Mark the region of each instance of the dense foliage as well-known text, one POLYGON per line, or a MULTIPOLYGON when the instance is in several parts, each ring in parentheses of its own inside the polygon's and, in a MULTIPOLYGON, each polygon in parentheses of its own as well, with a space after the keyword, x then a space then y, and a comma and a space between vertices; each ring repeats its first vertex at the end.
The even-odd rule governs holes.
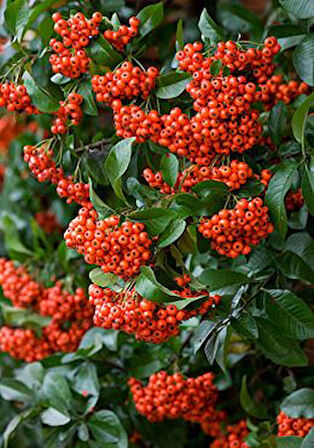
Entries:
POLYGON ((274 0, 262 19, 236 2, 211 2, 199 13, 171 3, 114 1, 6 0, 1 9, 0 154, 0 231, 0 283, 1 287, 0 368, 1 447, 8 448, 123 448, 130 447, 181 448, 186 447, 239 448, 255 447, 310 448, 314 443, 314 316, 313 312, 314 256, 314 114, 314 3, 309 0, 274 0))

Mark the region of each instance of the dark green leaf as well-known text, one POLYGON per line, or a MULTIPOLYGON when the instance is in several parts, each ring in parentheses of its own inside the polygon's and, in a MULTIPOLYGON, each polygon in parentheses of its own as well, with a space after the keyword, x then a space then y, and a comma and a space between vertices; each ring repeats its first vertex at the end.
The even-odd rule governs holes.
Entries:
POLYGON ((174 219, 160 236, 158 240, 158 247, 161 248, 168 246, 177 240, 183 233, 186 227, 186 223, 185 220, 178 218, 179 219, 174 219))
POLYGON ((92 89, 91 81, 90 80, 86 80, 86 81, 81 82, 78 88, 77 93, 80 94, 83 98, 83 104, 82 108, 84 113, 91 116, 97 116, 98 112, 96 104, 94 100, 92 89))
POLYGON ((304 147, 305 127, 308 115, 309 108, 314 104, 314 91, 305 99, 301 106, 297 109, 292 118, 291 124, 294 137, 298 142, 302 144, 302 147, 304 147))
POLYGON ((124 195, 122 189, 122 184, 121 177, 126 171, 128 167, 131 160, 132 150, 132 145, 135 139, 136 138, 129 138, 121 141, 116 144, 110 151, 106 159, 105 164, 105 169, 111 184, 115 192, 116 196, 120 199, 124 200, 124 195))
POLYGON ((222 289, 228 287, 232 286, 245 284, 250 282, 250 279, 245 275, 241 273, 229 270, 225 270, 219 269, 221 270, 211 269, 205 269, 198 278, 198 279, 202 284, 206 285, 211 292, 217 292, 222 289))
POLYGON ((247 387, 247 377, 246 375, 242 377, 241 389, 240 394, 240 402, 243 409, 250 415, 258 419, 266 419, 267 417, 267 412, 264 406, 260 403, 256 403, 251 397, 247 387))
POLYGON ((302 179, 302 193, 306 203, 308 209, 310 213, 314 216, 314 171, 311 170, 307 167, 305 167, 304 172, 302 179))
POLYGON ((59 101, 53 97, 50 93, 46 91, 38 85, 32 76, 26 71, 23 76, 23 81, 28 93, 31 98, 33 103, 40 111, 48 113, 54 112, 58 110, 60 106, 59 101))
POLYGON ((168 226, 173 219, 176 218, 176 213, 172 210, 161 208, 151 208, 132 212, 129 216, 130 219, 136 221, 143 222, 151 236, 156 236, 163 232, 168 226))
POLYGON ((181 18, 178 22, 177 26, 176 35, 177 50, 182 50, 184 46, 184 39, 183 26, 183 22, 181 18))
POLYGON ((0 393, 3 399, 11 401, 25 402, 28 403, 33 399, 33 395, 31 390, 23 383, 14 379, 10 378, 3 378, 0 382, 0 393))
POLYGON ((296 174, 297 170, 297 166, 293 162, 288 164, 282 165, 271 179, 269 185, 267 192, 265 196, 266 202, 270 212, 272 220, 282 239, 285 237, 287 230, 287 217, 284 199, 285 199, 285 196, 292 184, 293 179, 296 174))
POLYGON ((75 373, 73 380, 72 386, 75 391, 82 395, 90 395, 97 398, 93 402, 93 406, 95 405, 99 396, 100 390, 100 384, 98 378, 96 366, 90 362, 85 362, 79 366, 75 373))
POLYGON ((312 428, 309 432, 304 439, 302 443, 301 448, 314 448, 314 428, 312 428))
POLYGON ((289 252, 285 252, 278 257, 275 262, 277 266, 283 274, 289 278, 294 279, 303 280, 307 282, 314 284, 314 272, 308 264, 298 255, 294 253, 289 252))
POLYGON ((293 53, 292 58, 294 66, 300 78, 305 82, 311 86, 314 86, 314 34, 310 34, 304 39, 300 43, 296 48, 293 53))
POLYGON ((177 158, 174 154, 170 153, 166 153, 162 158, 161 160, 160 167, 163 179, 168 185, 173 186, 175 185, 179 172, 179 163, 177 158))
POLYGON ((286 336, 281 335, 280 331, 274 326, 272 322, 259 316, 256 320, 259 332, 258 344, 264 353, 266 357, 270 359, 274 363, 290 367, 307 366, 308 360, 303 351, 295 340, 287 338, 286 336))
POLYGON ((159 77, 157 85, 156 96, 161 99, 169 99, 178 97, 185 89, 188 82, 192 79, 190 73, 180 72, 173 72, 166 74, 159 77))
POLYGON ((299 1, 291 0, 279 0, 281 5, 284 9, 290 13, 291 13, 300 19, 305 19, 310 18, 314 16, 314 5, 312 0, 297 0, 299 1))
POLYGON ((268 293, 273 300, 266 301, 266 311, 269 317, 282 333, 282 334, 292 338, 301 339, 306 339, 314 337, 314 315, 308 306, 299 298, 291 292, 286 290, 269 290, 268 293), (279 315, 281 319, 277 319, 279 315))
POLYGON ((159 283, 156 278, 154 273, 151 268, 147 266, 143 266, 141 269, 141 273, 137 279, 135 287, 136 291, 142 296, 154 302, 173 302, 177 298, 182 298, 170 290, 159 283))
POLYGON ((314 241, 308 233, 304 232, 298 232, 289 236, 286 242, 285 250, 293 252, 300 256, 309 266, 314 266, 314 241))
POLYGON ((88 49, 91 59, 96 63, 101 66, 113 68, 120 62, 122 61, 122 55, 114 49, 114 46, 110 45, 108 41, 101 36, 100 36, 98 41, 93 43, 88 49))
POLYGON ((137 17, 141 22, 139 28, 139 34, 142 38, 148 34, 162 22, 164 14, 163 3, 159 1, 159 3, 147 6, 140 11, 137 15, 137 17))
POLYGON ((232 318, 231 321, 232 326, 235 331, 239 334, 244 336, 249 339, 254 339, 258 338, 258 328, 256 323, 254 319, 250 314, 246 313, 242 313, 238 318, 232 318))
POLYGON ((111 411, 107 410, 101 410, 92 415, 92 416, 88 421, 88 427, 96 441, 100 443, 107 448, 128 448, 128 440, 127 435, 117 416, 111 411))
POLYGON ((203 9, 200 18, 198 25, 203 37, 203 38, 208 39, 212 42, 218 42, 224 40, 224 33, 222 29, 214 22, 208 13, 206 9, 203 9))
POLYGON ((288 112, 287 107, 284 102, 280 101, 272 108, 269 116, 268 125, 272 140, 277 145, 279 145, 284 134, 285 129, 287 124, 288 112))
POLYGON ((101 219, 111 214, 112 214, 113 210, 102 201, 96 193, 93 188, 92 181, 93 180, 89 179, 89 190, 90 200, 96 210, 98 214, 100 219, 101 219))
POLYGON ((314 389, 307 388, 303 388, 296 391, 289 395, 282 403, 280 407, 282 411, 290 417, 295 418, 307 418, 309 419, 314 418, 314 389))

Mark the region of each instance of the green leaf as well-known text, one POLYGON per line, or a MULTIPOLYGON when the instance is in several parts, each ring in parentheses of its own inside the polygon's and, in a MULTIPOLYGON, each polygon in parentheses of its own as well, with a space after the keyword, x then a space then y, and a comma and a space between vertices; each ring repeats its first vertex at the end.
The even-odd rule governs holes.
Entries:
POLYGON ((314 266, 314 240, 308 233, 304 232, 298 232, 289 236, 286 242, 285 250, 295 253, 301 257, 309 266, 314 266))
POLYGON ((297 0, 299 1, 291 0, 279 0, 280 3, 283 8, 290 13, 294 15, 300 19, 305 19, 310 18, 314 16, 314 5, 312 0, 297 0))
POLYGON ((92 60, 97 64, 101 66, 113 68, 123 60, 122 55, 117 51, 114 48, 103 36, 99 36, 98 40, 88 47, 88 53, 92 60))
POLYGON ((136 17, 141 21, 139 28, 139 36, 143 37, 147 35, 163 21, 164 14, 163 3, 159 1, 159 3, 148 6, 144 8, 138 13, 136 17))
POLYGON ((283 101, 279 101, 272 109, 269 115, 268 125, 272 140, 276 145, 279 145, 282 139, 287 124, 288 112, 287 107, 283 101))
POLYGON ((247 377, 245 374, 242 378, 241 388, 240 395, 240 402, 242 407, 249 415, 254 417, 258 419, 266 419, 267 417, 267 412, 265 406, 260 403, 256 403, 251 397, 247 387, 247 377))
POLYGON ((81 441, 86 442, 89 440, 89 433, 87 425, 83 422, 79 425, 77 432, 78 436, 78 437, 81 441))
POLYGON ((24 402, 28 403, 33 400, 33 395, 31 390, 25 384, 20 381, 16 380, 12 378, 3 378, 0 382, 0 394, 4 400, 13 401, 24 402))
POLYGON ((205 269, 198 278, 198 279, 202 284, 206 285, 211 292, 217 292, 227 287, 234 286, 242 285, 250 282, 250 279, 245 275, 241 273, 229 270, 225 270, 221 269, 218 270, 214 269, 205 269))
POLYGON ((293 63, 298 75, 302 80, 311 86, 314 86, 314 34, 310 34, 301 41, 294 51, 292 57, 293 63))
POLYGON ((77 392, 82 395, 86 394, 95 397, 92 402, 93 407, 97 403, 100 391, 100 385, 98 377, 97 372, 96 366, 90 362, 87 361, 79 366, 75 372, 72 384, 73 389, 77 392))
POLYGON ((298 255, 294 253, 289 252, 285 252, 276 258, 275 262, 277 266, 284 275, 289 278, 294 279, 302 280, 306 282, 310 282, 314 285, 314 272, 306 261, 298 255))
POLYGON ((156 94, 157 97, 161 99, 169 99, 178 97, 184 91, 186 86, 188 82, 192 79, 190 74, 185 72, 172 72, 165 75, 160 76, 158 79, 156 94))
POLYGON ((185 230, 186 226, 186 223, 184 219, 178 218, 179 219, 174 219, 160 236, 158 240, 158 246, 159 248, 163 248, 168 246, 177 240, 182 235, 185 230))
POLYGON ((231 318, 231 323, 234 330, 239 334, 244 336, 249 339, 257 339, 258 337, 258 328, 256 323, 254 319, 250 314, 246 313, 242 313, 238 318, 231 318))
POLYGON ((4 234, 4 239, 7 250, 10 254, 10 258, 18 260, 23 260, 27 257, 31 257, 33 254, 28 248, 24 246, 20 239, 19 232, 15 226, 14 221, 12 217, 4 213, 1 220, 1 229, 4 234), (21 259, 16 255, 21 255, 22 257, 21 259))
POLYGON ((314 216, 314 171, 310 170, 306 165, 302 179, 302 192, 305 202, 310 213, 314 216))
POLYGON ((176 35, 176 47, 177 51, 180 50, 182 50, 184 46, 184 37, 183 26, 183 22, 181 18, 178 22, 177 26, 176 35))
POLYGON ((294 137, 298 142, 302 144, 302 147, 304 147, 305 131, 305 127, 308 115, 309 108, 314 104, 314 92, 312 92, 304 101, 294 114, 292 118, 291 124, 294 137))
POLYGON ((302 443, 301 448, 314 448, 314 428, 311 428, 311 429, 304 439, 302 443))
POLYGON ((19 426, 20 425, 25 421, 26 421, 31 418, 36 416, 37 412, 36 413, 36 409, 32 408, 30 409, 26 409, 18 414, 10 420, 10 421, 5 428, 2 435, 3 437, 3 446, 4 448, 8 448, 9 444, 9 441, 11 437, 19 426))
POLYGON ((294 392, 284 399, 280 407, 281 410, 290 417, 295 418, 305 418, 309 419, 314 418, 314 389, 307 388, 303 388, 294 392))
POLYGON ((57 1, 53 0, 43 0, 42 2, 38 4, 33 6, 26 26, 25 28, 27 29, 31 28, 32 25, 41 14, 47 10, 51 8, 50 7, 55 5, 57 1))
POLYGON ((163 302, 173 302, 177 298, 182 299, 182 297, 177 295, 167 288, 160 284, 157 280, 153 271, 150 267, 146 266, 141 266, 141 273, 138 277, 136 281, 135 288, 138 293, 143 297, 154 302, 160 303, 163 302))
POLYGON ((216 323, 211 321, 205 320, 207 321, 200 322, 200 324, 196 329, 194 333, 192 341, 193 351, 194 355, 195 355, 205 342, 208 338, 210 334, 216 326, 216 323))
POLYGON ((65 425, 71 421, 71 420, 70 416, 66 413, 64 413, 57 409, 53 407, 49 407, 49 408, 42 412, 41 415, 41 419, 42 423, 52 427, 65 425))
POLYGON ((26 0, 13 0, 7 3, 5 13, 5 21, 7 27, 11 34, 19 41, 20 41, 24 31, 24 28, 28 20, 30 10, 29 9, 29 2, 26 0))
POLYGON ((51 317, 43 316, 36 313, 32 312, 28 309, 19 308, 11 306, 6 305, 5 303, 1 303, 0 305, 5 323, 11 326, 16 327, 29 327, 34 328, 38 327, 40 328, 48 326, 51 321, 51 317))
POLYGON ((288 437, 277 437, 276 442, 276 444, 277 448, 301 448, 301 443, 302 445, 303 438, 299 437, 292 436, 288 437))
POLYGON ((117 416, 112 411, 106 410, 101 410, 92 415, 92 416, 88 421, 88 427, 96 441, 100 443, 107 448, 128 448, 128 440, 127 435, 124 429, 117 416))
POLYGON ((105 164, 105 169, 111 184, 117 197, 120 199, 124 200, 124 195, 122 189, 122 184, 121 177, 126 171, 128 167, 131 160, 132 150, 132 145, 136 138, 129 138, 121 141, 116 144, 110 151, 106 159, 105 164))
POLYGON ((113 210, 106 204, 102 201, 94 190, 93 187, 92 181, 93 180, 89 179, 89 190, 90 200, 92 204, 96 210, 98 214, 100 219, 101 219, 111 214, 112 214, 113 210))
POLYGON ((145 224, 147 230, 151 236, 156 236, 163 232, 167 228, 171 221, 177 217, 177 214, 172 210, 161 208, 149 208, 130 213, 129 218, 132 220, 141 222, 145 224))
POLYGON ((266 311, 269 317, 282 333, 282 334, 292 338, 301 339, 306 339, 314 337, 314 316, 312 312, 305 302, 288 290, 268 290, 267 292, 273 300, 266 300, 266 311), (281 319, 277 319, 279 315, 281 319))
POLYGON ((292 184, 293 179, 296 174, 297 170, 297 166, 293 163, 288 163, 290 164, 281 165, 275 175, 271 178, 267 192, 265 196, 266 202, 270 212, 272 220, 282 239, 285 237, 287 230, 287 217, 284 199, 285 199, 285 196, 292 184))
POLYGON ((111 273, 105 273, 100 269, 102 268, 95 268, 89 273, 89 277, 92 282, 93 283, 102 287, 106 287, 114 285, 118 280, 118 278, 115 274, 111 273))
POLYGON ((24 84, 27 90, 27 93, 31 96, 32 102, 40 111, 48 113, 54 112, 58 110, 60 106, 59 101, 56 99, 48 92, 39 86, 29 72, 24 72, 23 78, 24 84))
POLYGON ((206 9, 203 9, 200 18, 198 25, 203 37, 203 38, 208 39, 212 42, 216 42, 223 41, 224 39, 224 33, 222 29, 214 22, 208 13, 206 9))
POLYGON ((223 65, 221 60, 215 60, 217 61, 213 61, 210 66, 210 72, 212 76, 218 76, 220 73, 221 69, 223 65))
POLYGON ((256 320, 259 332, 258 344, 268 359, 277 364, 289 367, 297 367, 306 366, 308 363, 308 359, 296 341, 283 336, 274 324, 270 321, 262 317, 258 317, 256 320))
POLYGON ((83 98, 83 104, 82 108, 84 113, 91 116, 98 116, 98 112, 96 104, 93 95, 91 82, 90 80, 86 80, 82 82, 81 82, 78 88, 77 93, 80 94, 83 98))
POLYGON ((45 376, 42 389, 44 397, 47 399, 50 405, 58 410, 66 412, 67 410, 71 409, 71 402, 72 396, 67 382, 64 377, 57 373, 53 372, 50 372, 45 376))
POLYGON ((118 334, 115 330, 106 330, 102 328, 93 328, 88 331, 84 335, 79 346, 79 349, 84 349, 93 347, 99 343, 105 346, 108 350, 113 352, 117 351, 118 347, 118 342, 117 338, 118 334))
POLYGON ((160 167, 163 179, 167 184, 173 187, 175 185, 179 172, 179 163, 177 158, 174 154, 170 153, 166 153, 161 159, 160 167))

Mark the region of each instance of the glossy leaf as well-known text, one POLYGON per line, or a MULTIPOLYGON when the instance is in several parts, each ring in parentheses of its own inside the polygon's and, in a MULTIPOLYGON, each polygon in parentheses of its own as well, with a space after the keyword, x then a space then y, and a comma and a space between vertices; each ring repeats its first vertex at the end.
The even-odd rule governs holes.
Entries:
POLYGON ((170 186, 174 186, 176 182, 179 172, 179 163, 177 158, 174 154, 170 153, 167 153, 162 157, 160 165, 162 176, 165 182, 170 186))
POLYGON ((294 392, 287 397, 282 403, 280 407, 282 411, 290 417, 297 418, 314 418, 314 389, 307 388, 303 388, 294 392))
POLYGON ((264 406, 260 403, 255 402, 251 397, 251 396, 248 390, 247 381, 247 377, 246 375, 242 377, 242 381, 240 395, 240 402, 242 407, 249 415, 254 417, 258 419, 266 419, 267 417, 267 412, 264 406))
POLYGON ((164 15, 163 7, 163 3, 159 1, 159 3, 147 6, 140 11, 137 15, 137 18, 141 21, 139 29, 139 34, 142 38, 148 34, 162 22, 164 15))
POLYGON ((208 13, 206 9, 203 9, 200 18, 198 25, 203 37, 204 38, 208 39, 212 42, 218 42, 224 40, 224 33, 222 29, 215 23, 208 13))
POLYGON ((158 78, 156 96, 161 99, 169 99, 178 97, 184 91, 187 84, 192 79, 190 74, 185 72, 173 72, 163 75, 158 78))
POLYGON ((314 86, 314 34, 310 34, 303 40, 302 40, 293 53, 292 58, 294 66, 300 78, 305 82, 311 86, 314 86))

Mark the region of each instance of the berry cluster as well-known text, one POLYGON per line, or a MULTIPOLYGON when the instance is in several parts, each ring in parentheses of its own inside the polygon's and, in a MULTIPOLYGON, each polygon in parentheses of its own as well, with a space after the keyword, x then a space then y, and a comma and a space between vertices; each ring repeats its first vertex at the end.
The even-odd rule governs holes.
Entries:
POLYGON ((71 93, 67 98, 65 102, 60 102, 60 109, 56 113, 57 117, 53 123, 50 131, 54 134, 65 134, 69 125, 78 126, 82 118, 83 113, 80 107, 83 101, 82 96, 76 93, 71 93))
POLYGON ((39 226, 42 228, 45 233, 50 234, 56 231, 59 232, 60 230, 60 225, 57 220, 56 215, 50 210, 46 210, 35 213, 34 217, 39 226))
POLYGON ((102 14, 96 11, 90 20, 86 19, 83 13, 79 12, 67 20, 63 19, 60 13, 56 12, 52 17, 55 23, 54 28, 55 32, 61 36, 62 42, 54 38, 49 42, 51 47, 54 52, 49 59, 54 73, 60 73, 69 78, 77 78, 83 73, 88 72, 89 64, 89 59, 84 48, 88 46, 91 39, 99 34, 99 26, 102 20, 102 14))
POLYGON ((25 85, 16 85, 13 83, 5 82, 7 83, 0 84, 0 107, 5 107, 8 111, 13 112, 24 112, 29 115, 30 114, 38 114, 39 112, 37 108, 32 104, 32 100, 28 94, 25 85))
POLYGON ((5 155, 8 153, 11 142, 19 135, 23 128, 17 121, 14 115, 10 114, 7 114, 0 117, 0 154, 5 155))
POLYGON ((286 84, 285 85, 282 75, 273 75, 261 87, 262 100, 264 103, 267 110, 270 110, 277 101, 282 101, 286 104, 290 103, 298 96, 302 94, 307 94, 309 91, 309 86, 303 82, 299 83, 293 79, 286 84))
POLYGON ((130 42, 132 38, 136 37, 138 34, 138 28, 140 24, 140 20, 134 16, 129 19, 129 28, 125 25, 121 25, 117 30, 106 30, 103 35, 105 39, 117 49, 120 51, 123 51, 126 45, 130 42))
POLYGON ((144 99, 146 99, 152 90, 155 88, 156 80, 159 74, 158 68, 153 67, 149 67, 145 73, 140 67, 133 65, 130 61, 125 61, 122 65, 113 72, 108 72, 104 75, 95 75, 92 79, 92 84, 93 90, 96 94, 96 98, 97 102, 102 102, 110 105, 115 99, 132 98, 140 96, 144 99))
POLYGON ((114 114, 114 120, 116 135, 122 138, 136 137, 136 142, 142 143, 149 139, 157 144, 162 125, 160 118, 156 110, 150 110, 148 113, 144 112, 138 105, 123 106, 120 100, 115 100, 112 105, 114 114))
POLYGON ((287 211, 291 212, 299 210, 304 204, 304 200, 301 189, 297 189, 296 191, 290 190, 287 194, 285 198, 285 206, 287 210, 287 211))
POLYGON ((172 194, 179 191, 186 192, 190 192, 193 186, 194 186, 201 182, 211 180, 224 182, 231 190, 239 189, 241 185, 244 185, 253 175, 253 171, 245 162, 241 162, 237 160, 233 160, 229 166, 225 165, 219 167, 197 166, 199 165, 192 166, 180 172, 175 184, 172 188, 163 180, 161 172, 154 173, 149 167, 142 172, 145 179, 151 187, 159 189, 162 194, 172 194))
POLYGON ((166 419, 174 419, 181 418, 187 421, 195 423, 200 423, 203 421, 209 421, 216 418, 216 412, 215 407, 218 395, 216 387, 213 383, 214 376, 210 373, 206 373, 196 378, 189 378, 185 379, 183 375, 179 373, 169 375, 164 370, 150 376, 147 386, 143 386, 142 383, 134 378, 129 378, 129 384, 135 406, 138 412, 145 417, 151 422, 160 422, 166 419))
POLYGON ((189 288, 185 287, 182 291, 176 291, 182 298, 204 296, 207 298, 199 308, 191 311, 183 310, 178 310, 174 303, 166 306, 162 304, 152 302, 142 297, 133 289, 121 292, 117 292, 108 288, 104 289, 94 284, 89 286, 89 299, 91 304, 95 307, 94 320, 94 325, 108 329, 122 330, 129 334, 134 334, 137 340, 141 340, 153 343, 161 343, 178 334, 180 330, 179 325, 182 321, 198 314, 205 314, 220 302, 220 296, 210 296, 206 290, 199 293, 193 292, 189 288))
POLYGON ((40 315, 52 318, 49 324, 42 329, 42 334, 39 339, 33 330, 28 329, 12 328, 5 326, 0 329, 0 349, 9 353, 14 357, 28 361, 38 360, 55 352, 62 351, 67 352, 76 350, 82 337, 91 325, 92 308, 88 304, 84 291, 78 287, 73 295, 62 289, 61 283, 57 282, 53 287, 46 288, 41 284, 33 280, 23 267, 15 268, 13 262, 0 258, 0 282, 4 294, 12 303, 14 307, 29 308, 40 315))
POLYGON ((247 426, 246 421, 243 420, 238 423, 234 425, 227 426, 226 430, 227 434, 223 433, 218 436, 210 445, 210 448, 249 448, 247 444, 246 444, 244 440, 249 433, 247 426))
POLYGON ((147 234, 144 224, 127 221, 120 223, 120 218, 114 215, 102 220, 98 220, 97 212, 91 207, 80 208, 78 216, 72 220, 64 236, 67 246, 76 249, 79 253, 84 255, 85 261, 89 264, 98 264, 105 273, 110 272, 124 278, 129 278, 139 273, 140 266, 146 264, 151 256, 150 247, 152 243, 147 234))
POLYGON ((301 437, 305 437, 309 432, 314 425, 314 419, 298 418, 291 418, 285 414, 281 411, 277 417, 278 429, 278 436, 283 437, 294 436, 301 437))
POLYGON ((241 254, 246 255, 251 251, 251 245, 258 245, 260 241, 268 236, 268 234, 273 232, 273 225, 270 223, 268 209, 263 203, 262 199, 258 197, 250 201, 243 199, 239 200, 234 209, 224 209, 209 219, 207 218, 202 219, 198 229, 203 236, 212 240, 211 247, 222 255, 233 258, 237 257, 241 254))
POLYGON ((74 202, 84 206, 90 206, 89 197, 89 185, 79 182, 74 182, 72 176, 65 176, 62 167, 57 168, 55 163, 52 157, 54 152, 50 149, 46 149, 44 146, 38 147, 28 145, 24 147, 24 159, 32 173, 38 180, 40 182, 50 181, 57 186, 57 192, 60 197, 67 198, 68 203, 74 202))

